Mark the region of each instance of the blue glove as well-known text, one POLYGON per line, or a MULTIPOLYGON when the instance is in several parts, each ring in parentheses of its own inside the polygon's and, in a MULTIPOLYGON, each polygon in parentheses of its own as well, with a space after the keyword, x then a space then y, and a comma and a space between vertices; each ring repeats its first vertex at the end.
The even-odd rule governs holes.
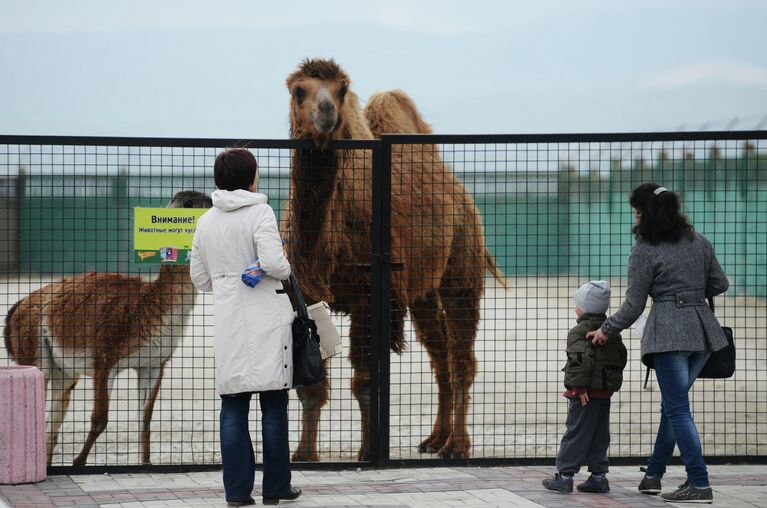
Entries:
POLYGON ((265 271, 261 268, 260 263, 258 259, 257 259, 249 265, 245 270, 241 276, 241 279, 244 284, 250 287, 255 287, 261 280, 265 274, 265 271))

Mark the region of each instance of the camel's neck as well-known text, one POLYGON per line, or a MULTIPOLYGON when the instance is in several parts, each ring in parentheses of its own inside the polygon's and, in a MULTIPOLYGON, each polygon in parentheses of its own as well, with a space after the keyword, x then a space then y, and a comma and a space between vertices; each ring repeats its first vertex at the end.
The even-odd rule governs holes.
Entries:
POLYGON ((367 140, 374 139, 373 135, 359 105, 359 98, 352 92, 348 92, 342 111, 342 123, 333 139, 367 140))
MULTIPOLYGON (((364 207, 366 189, 369 185, 370 153, 366 150, 337 149, 325 150, 314 148, 294 151, 293 155, 291 177, 291 197, 288 216, 287 250, 292 269, 300 278, 305 298, 311 302, 320 300, 333 301, 333 296, 329 291, 333 283, 331 279, 343 270, 348 270, 349 245, 344 239, 348 233, 357 229, 349 225, 361 220, 366 221, 364 214, 356 214, 355 199, 364 207)), ((351 139, 373 139, 361 112, 355 95, 351 94, 343 107, 341 123, 331 137, 336 140, 351 139)))
POLYGON ((294 151, 292 179, 293 191, 291 198, 291 211, 294 224, 291 233, 297 235, 297 247, 302 251, 306 249, 312 250, 316 245, 322 229, 327 220, 330 202, 335 188, 338 171, 338 158, 335 150, 303 149, 294 151))

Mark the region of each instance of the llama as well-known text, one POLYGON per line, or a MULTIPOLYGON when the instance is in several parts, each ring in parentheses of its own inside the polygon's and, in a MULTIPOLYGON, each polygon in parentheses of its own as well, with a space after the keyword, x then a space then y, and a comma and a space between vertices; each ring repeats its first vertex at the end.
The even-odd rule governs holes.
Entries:
MULTIPOLYGON (((107 426, 110 394, 116 376, 127 368, 133 368, 137 375, 138 399, 142 414, 141 438, 142 463, 150 464, 150 424, 165 366, 180 341, 194 305, 197 292, 190 279, 187 265, 163 265, 157 278, 151 282, 117 273, 102 273, 92 272, 61 279, 37 290, 15 304, 6 315, 4 334, 5 345, 11 359, 22 365, 35 365, 44 372, 51 408, 47 429, 47 462, 50 466, 63 420, 68 408, 72 391, 81 376, 87 375, 93 378, 93 406, 90 430, 80 453, 73 461, 74 466, 84 466, 92 445, 107 426)), ((197 191, 177 192, 167 207, 211 207, 211 199, 197 191)))
MULTIPOLYGON (((347 74, 332 60, 306 60, 286 79, 290 95, 290 129, 292 138, 312 140, 316 148, 295 150, 292 158, 291 189, 283 224, 287 254, 309 300, 327 300, 333 311, 350 315, 350 337, 349 358, 354 371, 351 388, 361 410, 361 444, 356 458, 361 461, 369 460, 370 403, 370 300, 361 295, 369 294, 371 251, 372 156, 369 150, 327 148, 329 140, 368 139, 384 132, 431 132, 405 92, 389 92, 372 97, 366 120, 347 74)), ((404 262, 404 269, 392 273, 391 350, 399 354, 405 348, 404 319, 409 308, 418 339, 429 355, 438 388, 438 410, 431 434, 419 444, 420 453, 436 453, 443 458, 469 458, 471 445, 467 422, 470 389, 477 371, 474 349, 485 268, 503 283, 503 277, 486 248, 480 215, 467 191, 442 160, 437 149, 430 144, 392 150, 392 208, 391 253, 393 262, 404 262)), ((319 415, 329 396, 328 380, 318 385, 297 389, 303 407, 301 436, 293 461, 319 461, 316 444, 319 415)))

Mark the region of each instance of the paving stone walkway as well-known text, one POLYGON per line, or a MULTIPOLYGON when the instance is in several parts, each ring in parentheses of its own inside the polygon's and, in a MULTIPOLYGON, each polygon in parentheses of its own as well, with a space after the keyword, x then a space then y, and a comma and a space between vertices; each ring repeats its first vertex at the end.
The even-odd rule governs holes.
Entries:
MULTIPOLYGON (((542 489, 541 480, 553 473, 553 467, 531 466, 527 467, 449 467, 375 470, 297 471, 293 472, 293 483, 303 489, 304 495, 296 501, 279 503, 286 507, 413 507, 417 508, 468 507, 651 507, 670 506, 658 497, 641 494, 635 489, 641 477, 637 467, 612 467, 609 476, 611 491, 606 495, 574 493, 566 496, 542 489)), ((102 507, 106 508, 219 507, 226 507, 220 472, 209 472, 166 474, 120 474, 53 476, 38 484, 15 485, 0 485, 0 507, 102 507)), ((721 465, 708 467, 714 493, 714 507, 767 507, 767 465, 721 465)), ((683 467, 671 467, 664 480, 664 491, 672 490, 685 479, 683 467)), ((260 471, 254 496, 260 505, 260 471)), ((576 477, 576 482, 584 481, 588 473, 583 472, 576 477)))

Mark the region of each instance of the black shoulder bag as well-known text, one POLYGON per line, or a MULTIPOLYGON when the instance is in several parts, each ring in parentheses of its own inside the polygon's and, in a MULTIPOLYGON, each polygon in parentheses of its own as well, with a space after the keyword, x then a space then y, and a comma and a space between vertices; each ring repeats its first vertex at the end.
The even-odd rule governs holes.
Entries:
MULTIPOLYGON (((728 345, 718 351, 712 352, 697 378, 719 379, 732 377, 735 371, 736 357, 733 330, 729 327, 721 326, 722 330, 728 343, 728 345)), ((652 366, 652 354, 646 363, 648 364, 643 388, 646 388, 652 366)), ((713 298, 708 298, 708 303, 713 313, 714 307, 713 298)))
MULTIPOLYGON (((727 340, 728 345, 721 349, 712 353, 697 378, 728 378, 734 375, 736 364, 736 354, 734 342, 733 330, 729 327, 722 326, 722 330, 727 340)), ((713 313, 714 307, 713 299, 709 297, 708 302, 713 313)))
POLYGON ((295 299, 297 314, 292 324, 293 352, 293 383, 294 387, 315 385, 325 379, 326 375, 319 346, 319 337, 315 322, 310 318, 296 277, 292 273, 290 279, 295 299))

